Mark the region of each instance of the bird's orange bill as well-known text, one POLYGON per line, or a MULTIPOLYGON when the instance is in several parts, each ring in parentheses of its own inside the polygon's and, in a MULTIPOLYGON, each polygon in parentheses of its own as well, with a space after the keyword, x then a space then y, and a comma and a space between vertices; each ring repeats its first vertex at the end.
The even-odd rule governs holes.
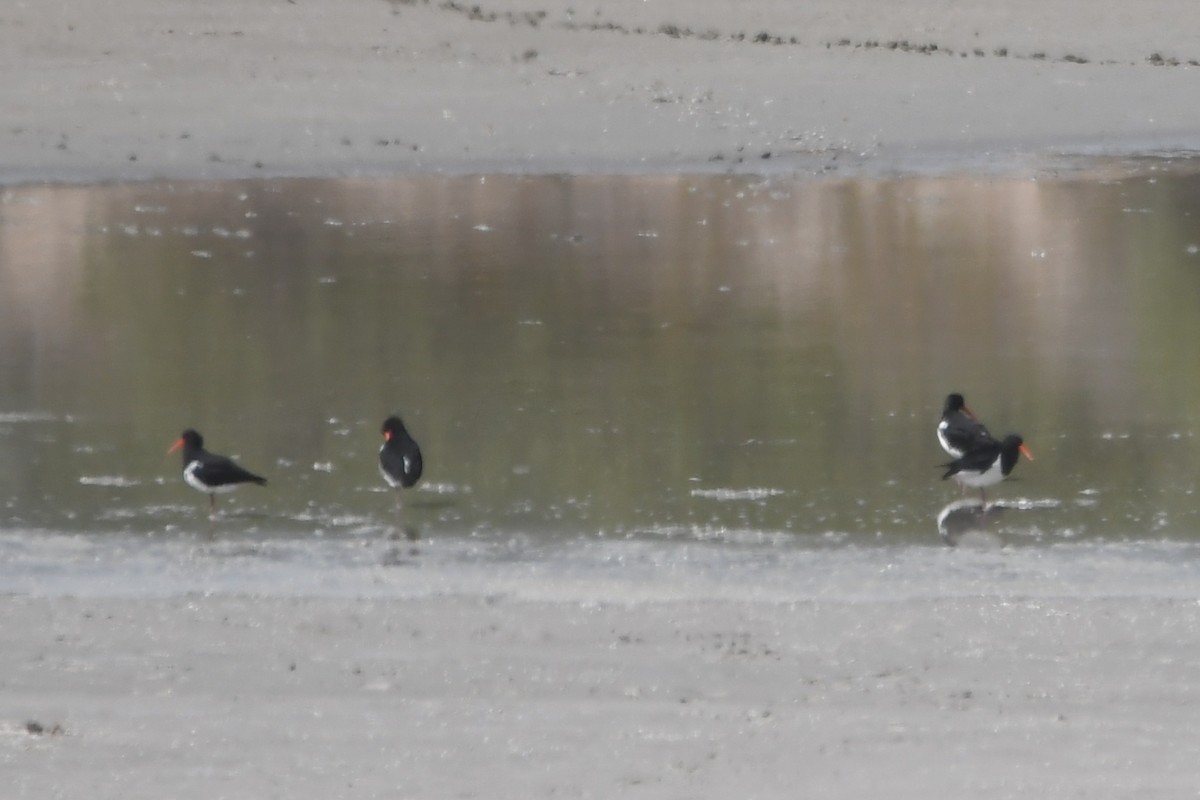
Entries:
POLYGON ((383 435, 385 439, 385 441, 389 441, 392 437, 392 433, 389 429, 388 431, 384 431, 383 435))
POLYGON ((977 419, 973 412, 964 404, 961 410, 971 419, 977 421, 977 419))
POLYGON ((184 446, 184 440, 182 437, 175 441, 173 445, 168 449, 167 454, 172 453, 184 446))
POLYGON ((1029 460, 1034 460, 1034 456, 1030 450, 1026 445, 1022 444, 1019 448, 1021 454, 1025 456, 1029 460))

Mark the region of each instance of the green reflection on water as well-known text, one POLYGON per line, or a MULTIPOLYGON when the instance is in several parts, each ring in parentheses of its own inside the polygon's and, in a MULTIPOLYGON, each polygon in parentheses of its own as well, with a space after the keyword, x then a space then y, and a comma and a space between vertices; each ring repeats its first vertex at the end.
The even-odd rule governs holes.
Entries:
POLYGON ((10 189, 0 205, 0 454, 0 525, 158 530, 199 517, 205 500, 185 487, 165 449, 185 425, 272 479, 269 490, 243 490, 231 507, 255 510, 246 524, 298 531, 337 527, 341 518, 386 522, 392 506, 373 465, 381 418, 399 410, 427 452, 426 481, 443 491, 416 493, 407 512, 429 531, 526 531, 559 535, 718 534, 729 529, 929 540, 935 514, 958 490, 937 480, 941 454, 931 433, 945 392, 961 390, 996 433, 1020 431, 1039 457, 993 496, 1058 501, 1060 506, 1016 516, 1015 527, 1062 536, 1192 536, 1195 526, 1196 341, 1200 340, 1200 180, 1164 173, 1111 180, 958 178, 809 182, 716 177, 411 178, 389 181, 299 181, 10 189))

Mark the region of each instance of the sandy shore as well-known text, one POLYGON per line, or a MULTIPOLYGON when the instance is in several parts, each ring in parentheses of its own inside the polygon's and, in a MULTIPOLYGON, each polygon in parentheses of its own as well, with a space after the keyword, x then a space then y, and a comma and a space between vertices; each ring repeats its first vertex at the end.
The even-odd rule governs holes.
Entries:
POLYGON ((1194 101, 1200 50, 1193 33, 1199 10, 1179 0, 1150 0, 1133 6, 1113 0, 1023 0, 969 3, 757 0, 751 3, 625 0, 583 5, 520 0, 463 4, 453 0, 207 2, 119 0, 100 14, 73 2, 13 3, 0 10, 0 102, 7 112, 0 134, 0 181, 377 174, 423 171, 607 171, 731 169, 800 172, 1026 168, 1063 155, 1200 150, 1200 108, 1194 101))
POLYGON ((0 703, 18 713, 0 726, 0 761, 9 797, 175 798, 376 797, 926 798, 931 797, 1184 797, 1194 792, 1199 773, 1193 634, 1200 622, 1200 606, 1163 599, 932 598, 892 603, 809 602, 784 605, 720 600, 609 605, 447 597, 429 601, 196 597, 160 600, 5 598, 0 703))

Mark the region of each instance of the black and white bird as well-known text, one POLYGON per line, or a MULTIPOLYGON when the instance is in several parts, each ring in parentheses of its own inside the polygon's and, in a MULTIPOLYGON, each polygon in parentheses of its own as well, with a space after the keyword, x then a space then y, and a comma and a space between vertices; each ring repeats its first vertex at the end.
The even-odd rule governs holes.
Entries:
POLYGON ((396 490, 397 507, 400 508, 400 490, 414 486, 422 475, 423 467, 422 453, 417 443, 411 436, 398 416, 393 415, 384 420, 381 431, 385 441, 379 450, 379 467, 381 475, 388 485, 396 490))
POLYGON ((954 392, 946 397, 941 418, 937 426, 936 432, 939 443, 948 455, 955 459, 960 459, 967 453, 979 447, 997 442, 987 429, 974 415, 966 405, 963 395, 954 392))
POLYGON ((957 459, 944 465, 947 468, 941 479, 952 478, 964 486, 981 489, 981 500, 986 502, 985 489, 1002 481, 1010 475, 1021 454, 1033 461, 1032 454, 1019 435, 1011 434, 1001 442, 992 442, 978 446, 957 459))
POLYGON ((186 429, 167 452, 171 453, 182 448, 183 476, 188 485, 210 496, 210 515, 215 515, 215 494, 231 491, 239 485, 245 483, 266 484, 267 480, 241 467, 228 457, 210 453, 203 448, 203 436, 193 429, 186 429))

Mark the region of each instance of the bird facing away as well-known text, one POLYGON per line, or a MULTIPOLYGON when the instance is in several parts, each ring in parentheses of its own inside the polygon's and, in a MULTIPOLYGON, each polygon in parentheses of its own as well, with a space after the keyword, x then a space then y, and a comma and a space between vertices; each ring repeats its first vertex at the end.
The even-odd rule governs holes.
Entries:
POLYGON ((398 416, 393 415, 384 420, 381 431, 385 441, 379 450, 379 467, 381 475, 388 485, 396 490, 397 508, 400 506, 400 490, 414 486, 422 475, 423 463, 421 451, 417 443, 411 436, 398 416))
POLYGON ((239 485, 245 483, 266 484, 267 480, 241 467, 228 457, 207 452, 203 446, 203 437, 194 429, 187 429, 169 449, 168 454, 182 448, 183 478, 190 486, 210 496, 210 515, 215 515, 215 494, 231 491, 239 485))
POLYGON ((959 458, 944 465, 947 469, 941 479, 953 478, 965 487, 980 488, 981 498, 986 503, 985 489, 1000 482, 1010 475, 1020 454, 1033 461, 1032 454, 1020 435, 1010 434, 1001 442, 992 442, 975 448, 959 458))
POLYGON ((947 454, 956 459, 960 459, 967 453, 984 445, 997 443, 987 429, 974 415, 966 405, 963 395, 953 392, 946 397, 941 418, 936 429, 938 441, 947 454))

